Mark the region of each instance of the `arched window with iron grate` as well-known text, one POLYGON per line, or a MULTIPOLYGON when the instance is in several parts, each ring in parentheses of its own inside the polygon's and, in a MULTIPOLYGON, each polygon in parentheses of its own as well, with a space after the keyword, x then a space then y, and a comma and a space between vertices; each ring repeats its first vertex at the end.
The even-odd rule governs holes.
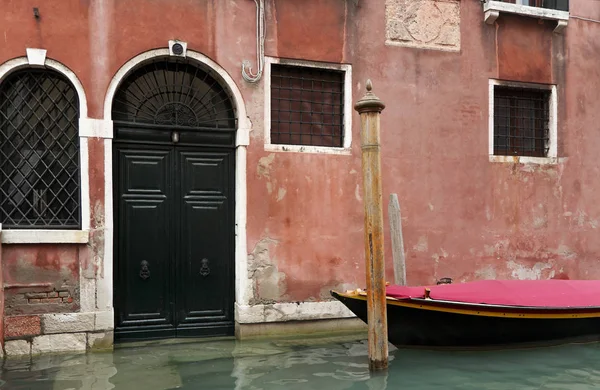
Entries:
POLYGON ((0 84, 0 221, 5 229, 78 229, 81 225, 79 134, 78 134, 79 100, 76 90, 66 77, 52 70, 27 68, 10 73, 0 84))

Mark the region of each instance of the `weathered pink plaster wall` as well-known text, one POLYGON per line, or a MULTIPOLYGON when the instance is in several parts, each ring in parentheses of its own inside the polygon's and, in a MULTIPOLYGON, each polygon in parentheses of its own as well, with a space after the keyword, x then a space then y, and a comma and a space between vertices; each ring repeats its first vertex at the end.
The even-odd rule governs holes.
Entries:
MULTIPOLYGON (((446 275, 458 281, 482 278, 600 278, 597 265, 600 243, 596 240, 600 210, 594 197, 598 189, 596 156, 600 143, 595 134, 600 77, 596 62, 600 54, 599 25, 571 19, 564 35, 552 34, 553 24, 522 17, 501 16, 494 26, 484 24, 480 1, 461 1, 461 51, 443 52, 385 45, 385 1, 315 0, 305 1, 267 0, 267 55, 352 64, 354 102, 363 95, 365 79, 372 78, 377 93, 387 105, 382 118, 385 211, 390 192, 398 193, 401 202, 409 284, 430 283, 446 275), (558 84, 560 163, 546 166, 488 162, 488 82, 490 78, 558 84)), ((0 0, 0 63, 24 55, 26 46, 48 48, 48 57, 60 61, 75 72, 86 89, 90 117, 102 119, 105 92, 114 74, 126 61, 145 51, 166 46, 169 39, 186 40, 190 49, 209 56, 227 70, 242 91, 253 128, 248 154, 248 236, 249 272, 255 295, 252 303, 326 299, 329 289, 364 286, 363 214, 358 115, 354 112, 352 156, 264 152, 263 83, 249 84, 241 80, 240 62, 247 58, 255 64, 255 7, 253 1, 179 0, 66 0, 41 4, 32 0, 0 0), (33 19, 32 7, 40 7, 41 20, 33 19)), ((103 257, 104 168, 102 140, 90 139, 90 190, 92 209, 92 243, 77 256, 78 247, 4 246, 6 280, 18 276, 17 259, 46 251, 62 251, 57 270, 82 262, 82 269, 93 272, 103 257)), ((584 0, 573 0, 571 14, 599 18, 600 6, 584 0)), ((34 267, 41 276, 45 268, 31 260, 24 267, 34 267)), ((392 280, 391 259, 388 255, 388 278, 392 280)), ((389 234, 385 241, 390 255, 389 234)))

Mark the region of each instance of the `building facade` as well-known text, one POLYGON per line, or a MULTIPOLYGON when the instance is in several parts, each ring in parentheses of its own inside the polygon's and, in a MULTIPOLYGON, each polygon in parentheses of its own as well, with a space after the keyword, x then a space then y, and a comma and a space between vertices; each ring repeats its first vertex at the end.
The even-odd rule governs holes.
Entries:
MULTIPOLYGON (((281 330, 302 331, 359 326, 359 322, 339 303, 331 300, 329 290, 365 287, 360 125, 352 104, 362 96, 367 78, 387 107, 382 114, 383 199, 397 192, 401 206, 408 284, 432 283, 444 276, 459 281, 489 278, 556 278, 589 279, 600 277, 598 231, 600 208, 594 198, 597 188, 596 100, 600 78, 597 68, 600 5, 588 1, 372 0, 193 0, 66 0, 47 3, 2 0, 0 10, 0 261, 3 289, 0 322, 5 354, 14 355, 111 347, 115 340, 238 334, 238 338, 281 330)), ((388 279, 393 280, 391 255, 387 256, 388 279)), ((392 253, 388 230, 385 253, 392 253)))

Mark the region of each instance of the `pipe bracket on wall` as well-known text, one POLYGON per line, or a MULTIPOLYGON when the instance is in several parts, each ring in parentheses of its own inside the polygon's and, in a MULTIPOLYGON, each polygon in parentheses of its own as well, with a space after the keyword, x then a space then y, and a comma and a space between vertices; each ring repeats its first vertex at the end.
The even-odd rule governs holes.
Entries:
POLYGON ((258 70, 256 74, 252 74, 252 66, 249 60, 244 60, 242 63, 242 76, 245 81, 252 83, 258 82, 262 76, 264 68, 264 54, 265 32, 265 6, 264 0, 254 0, 256 5, 257 31, 257 54, 258 70))

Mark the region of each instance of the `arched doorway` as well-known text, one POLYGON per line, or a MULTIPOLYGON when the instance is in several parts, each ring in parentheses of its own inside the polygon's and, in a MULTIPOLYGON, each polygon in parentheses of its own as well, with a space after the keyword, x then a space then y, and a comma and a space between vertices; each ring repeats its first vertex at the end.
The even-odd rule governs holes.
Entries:
POLYGON ((235 152, 237 123, 231 97, 212 74, 185 58, 161 57, 145 63, 130 73, 119 86, 113 99, 112 115, 114 130, 113 161, 114 227, 114 278, 115 336, 116 340, 131 339, 233 334, 234 270, 235 152))

